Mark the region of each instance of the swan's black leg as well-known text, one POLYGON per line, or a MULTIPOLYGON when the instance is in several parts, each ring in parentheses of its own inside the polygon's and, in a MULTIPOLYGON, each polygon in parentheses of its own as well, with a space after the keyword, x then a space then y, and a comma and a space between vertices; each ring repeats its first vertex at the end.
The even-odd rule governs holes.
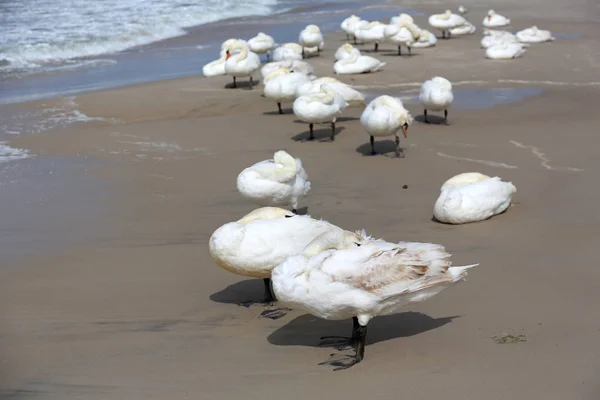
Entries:
POLYGON ((400 57, 401 53, 401 45, 398 45, 398 54, 400 57))
POLYGON ((375 150, 374 139, 374 137, 372 136, 370 136, 371 152, 370 154, 372 155, 376 155, 377 154, 375 150))
POLYGON ((429 123, 428 119, 427 110, 426 108, 424 111, 424 119, 425 123, 429 123))
POLYGON ((338 371, 347 369, 355 365, 360 362, 364 359, 365 347, 367 330, 367 326, 362 326, 356 321, 358 326, 355 330, 354 347, 355 345, 355 354, 352 356, 348 356, 343 358, 339 360, 329 361, 318 364, 320 365, 327 364, 332 365, 338 367, 333 370, 338 371))
POLYGON ((282 111, 281 103, 279 102, 277 103, 279 114, 283 114, 283 109, 282 111))
POLYGON ((301 54, 303 60, 305 57, 305 51, 303 46, 302 48, 302 53, 301 54))
POLYGON ((374 48, 374 52, 378 52, 378 49, 379 43, 376 42, 374 48))
POLYGON ((253 88, 253 79, 251 75, 249 78, 249 90, 252 90, 253 88))
POLYGON ((442 30, 442 39, 445 39, 445 30, 442 30))
POLYGON ((314 126, 313 123, 310 123, 309 126, 310 135, 308 140, 314 140, 315 138, 314 139, 314 134, 313 130, 314 126))
POLYGON ((237 88, 237 85, 236 78, 234 75, 233 80, 233 86, 231 87, 236 88, 237 88))
POLYGON ((444 111, 445 123, 448 124, 448 112, 446 108, 444 111))
POLYGON ((412 56, 411 49, 411 48, 412 47, 408 46, 407 45, 408 51, 409 56, 412 56))
POLYGON ((396 135, 395 140, 396 146, 395 157, 398 158, 403 158, 404 156, 402 149, 400 147, 400 139, 398 135, 396 135))
MULTIPOLYGON (((358 336, 357 330, 359 326, 358 318, 353 316, 353 324, 352 333, 350 337, 340 336, 324 336, 320 338, 321 342, 320 341, 319 347, 334 347, 339 350, 343 350, 349 347, 354 347, 356 343, 358 336)), ((325 364, 328 362, 324 362, 319 365, 325 364)))
POLYGON ((449 29, 448 34, 448 39, 452 38, 451 37, 451 32, 449 29))
MULTIPOLYGON (((261 314, 261 317, 269 318, 275 320, 280 318, 286 315, 291 309, 286 307, 280 307, 282 308, 268 309, 264 310, 261 314)), ((264 278, 263 280, 265 288, 265 298, 264 303, 270 305, 277 301, 277 300, 271 288, 271 280, 268 278, 264 278)))
POLYGON ((336 127, 335 122, 332 122, 331 125, 331 131, 332 129, 331 136, 331 141, 334 141, 335 139, 335 129, 336 127))

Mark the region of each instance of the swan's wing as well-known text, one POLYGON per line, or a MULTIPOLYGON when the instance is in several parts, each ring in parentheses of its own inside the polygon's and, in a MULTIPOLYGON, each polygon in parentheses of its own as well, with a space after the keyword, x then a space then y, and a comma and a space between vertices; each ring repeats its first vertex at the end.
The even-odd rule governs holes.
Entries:
POLYGON ((440 244, 404 242, 396 244, 376 241, 359 247, 335 252, 322 262, 321 267, 324 272, 330 275, 332 283, 342 283, 357 289, 371 293, 383 299, 414 292, 422 289, 440 284, 446 284, 453 281, 453 276, 448 273, 451 264, 450 256, 440 244))
POLYGON ((282 168, 283 166, 274 162, 274 160, 264 160, 253 165, 250 170, 256 173, 260 178, 271 181, 282 183, 287 183, 294 179, 295 175, 295 171, 291 172, 288 168, 282 168))

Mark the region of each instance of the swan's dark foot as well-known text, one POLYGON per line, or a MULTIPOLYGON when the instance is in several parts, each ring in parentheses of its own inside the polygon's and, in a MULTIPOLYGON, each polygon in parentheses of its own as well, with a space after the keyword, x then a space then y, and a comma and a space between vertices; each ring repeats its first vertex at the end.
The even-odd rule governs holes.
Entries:
POLYGON ((249 301, 238 303, 239 306, 243 306, 248 308, 256 304, 260 304, 266 306, 272 306, 276 299, 271 289, 271 285, 270 278, 263 278, 264 288, 264 296, 263 300, 259 301, 249 301))
POLYGON ((320 338, 320 342, 318 347, 332 347, 338 350, 345 350, 354 347, 355 343, 355 339, 349 337, 337 336, 325 336, 320 338))
POLYGON ((291 309, 286 307, 282 307, 280 308, 264 310, 261 314, 261 317, 268 318, 275 320, 281 318, 287 314, 291 309))
POLYGON ((401 159, 405 158, 405 155, 403 151, 399 151, 397 152, 389 153, 385 154, 386 157, 394 159, 401 159))
POLYGON ((238 303, 238 306, 242 306, 248 308, 249 308, 256 305, 265 306, 273 306, 274 302, 268 299, 264 299, 259 301, 255 300, 251 300, 238 303))
POLYGON ((337 371, 348 369, 362 361, 363 357, 359 355, 345 355, 347 356, 342 356, 336 359, 319 363, 318 365, 330 365, 336 367, 332 370, 337 371))
POLYGON ((320 142, 328 143, 333 142, 335 141, 334 137, 326 137, 328 138, 324 138, 317 140, 320 142))

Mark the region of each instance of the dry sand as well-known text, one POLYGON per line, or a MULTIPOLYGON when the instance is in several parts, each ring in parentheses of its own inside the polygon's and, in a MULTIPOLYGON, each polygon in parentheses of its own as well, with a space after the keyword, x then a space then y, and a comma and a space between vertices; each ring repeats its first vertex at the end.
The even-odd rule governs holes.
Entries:
MULTIPOLYGON (((403 160, 362 156, 368 149, 368 138, 361 129, 356 108, 343 113, 335 143, 298 143, 293 137, 307 135, 307 125, 296 122, 293 114, 275 115, 276 105, 259 96, 263 88, 224 90, 229 78, 188 78, 134 86, 77 96, 78 108, 88 115, 112 118, 118 122, 97 122, 13 141, 13 146, 29 148, 41 156, 80 157, 103 161, 89 179, 109 180, 115 189, 107 200, 112 210, 104 222, 116 227, 106 241, 56 254, 46 254, 0 270, 1 395, 12 398, 75 399, 202 399, 329 398, 486 399, 599 399, 600 273, 595 264, 599 242, 597 215, 599 192, 594 176, 600 165, 597 134, 600 54, 597 45, 599 11, 595 3, 539 2, 526 5, 513 2, 494 8, 512 18, 514 31, 534 24, 557 33, 576 33, 582 37, 531 46, 523 59, 505 62, 485 60, 479 47, 480 33, 443 42, 410 58, 378 54, 389 63, 383 73, 339 78, 372 93, 406 94, 418 83, 439 74, 455 82, 455 90, 501 88, 540 88, 543 92, 516 102, 483 109, 451 108, 449 126, 416 122, 410 127, 403 160), (394 240, 428 241, 445 244, 456 265, 479 262, 467 281, 397 315, 374 319, 370 325, 365 361, 349 370, 335 373, 318 363, 327 359, 332 350, 315 347, 321 335, 347 334, 352 322, 323 321, 295 310, 277 321, 258 319, 261 309, 238 307, 236 303, 261 293, 263 283, 230 274, 215 266, 206 244, 215 228, 254 209, 235 190, 236 175, 246 166, 269 157, 280 148, 302 159, 314 187, 303 203, 309 213, 351 230, 364 228, 373 236, 394 240), (513 182, 519 189, 507 213, 482 223, 451 227, 431 221, 431 211, 441 183, 451 175, 474 170, 513 182), (523 338, 524 342, 499 345, 495 339, 508 335, 523 338)), ((327 49, 320 58, 311 59, 319 75, 331 74, 332 53, 343 38, 340 32, 326 37, 327 49)), ((471 21, 479 25, 489 6, 467 4, 471 21)), ((447 5, 418 5, 426 13, 442 11, 447 5)), ((69 231, 71 222, 56 226, 56 234, 69 231)), ((407 103, 414 116, 421 115, 420 105, 407 103)), ((416 17, 416 23, 426 28, 426 17, 416 17)), ((376 146, 392 150, 391 140, 376 146)))

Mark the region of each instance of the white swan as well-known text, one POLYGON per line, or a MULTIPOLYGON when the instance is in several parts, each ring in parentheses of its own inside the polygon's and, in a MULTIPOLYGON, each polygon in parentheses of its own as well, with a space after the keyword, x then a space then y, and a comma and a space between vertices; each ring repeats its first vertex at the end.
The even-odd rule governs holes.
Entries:
POLYGON ((502 27, 510 25, 510 19, 496 13, 494 10, 490 9, 485 17, 482 22, 483 26, 487 28, 493 28, 502 27))
POLYGON ((423 29, 420 35, 418 40, 412 44, 412 47, 419 48, 424 48, 431 47, 435 46, 437 42, 437 38, 434 34, 427 30, 423 29))
POLYGON ((492 59, 496 59, 505 60, 514 59, 522 56, 526 52, 525 48, 528 44, 518 43, 510 43, 506 42, 501 44, 500 44, 489 47, 486 50, 486 58, 492 59))
POLYGON ((290 71, 299 72, 309 76, 309 77, 314 74, 314 70, 312 66, 308 63, 304 61, 300 60, 282 60, 280 61, 276 61, 265 64, 261 69, 261 76, 264 78, 276 69, 285 68, 289 69, 290 71))
POLYGON ((516 33, 516 36, 519 41, 523 43, 538 43, 550 41, 554 41, 555 39, 551 34, 551 32, 547 30, 541 30, 536 26, 532 26, 532 27, 522 30, 516 33))
POLYGON ((351 15, 351 16, 343 20, 341 24, 340 25, 341 29, 345 32, 346 36, 346 38, 348 41, 352 35, 353 38, 353 32, 351 28, 351 24, 352 24, 360 20, 361 20, 361 18, 355 15, 351 15))
MULTIPOLYGON (((307 215, 296 215, 287 210, 274 207, 262 207, 254 210, 237 221, 224 224, 214 231, 209 241, 209 251, 218 266, 234 274, 256 278, 262 278, 265 286, 265 293, 263 303, 270 303, 275 300, 270 285, 271 270, 288 257, 299 253, 316 237, 331 230, 341 230, 336 226, 324 220, 316 220, 307 215)), ((263 313, 263 315, 275 318, 285 315, 286 309, 279 309, 284 313, 277 316, 263 313)))
POLYGON ((349 57, 354 53, 355 53, 360 56, 360 51, 351 44, 350 43, 346 43, 342 45, 336 50, 336 51, 334 55, 335 60, 337 61, 345 59, 349 57))
POLYGON ((434 205, 433 212, 436 219, 441 222, 451 224, 461 224, 485 220, 504 211, 508 208, 517 189, 511 182, 504 182, 498 177, 491 177, 478 173, 463 173, 449 179, 441 186, 441 193, 434 205))
POLYGON ((427 110, 438 111, 444 110, 444 120, 447 124, 447 119, 448 113, 447 108, 453 101, 452 85, 450 81, 442 77, 435 77, 423 83, 420 90, 419 99, 424 108, 424 116, 425 122, 428 122, 427 110))
POLYGON ((281 150, 274 153, 273 159, 261 161, 243 170, 237 177, 237 189, 244 197, 261 206, 288 206, 292 208, 292 212, 297 213, 298 203, 310 190, 311 184, 300 159, 295 159, 285 151, 281 150))
POLYGON ((353 319, 353 330, 350 338, 322 337, 326 344, 355 347, 355 354, 346 364, 338 360, 322 363, 339 366, 336 370, 349 368, 362 360, 364 355, 367 325, 373 317, 395 314, 405 305, 426 300, 467 277, 467 270, 479 264, 451 267, 451 256, 442 245, 429 243, 409 242, 392 243, 367 237, 364 231, 359 234, 346 231, 332 231, 315 238, 300 254, 289 257, 272 270, 273 291, 281 302, 294 308, 304 310, 317 317, 328 320, 353 319))
POLYGON ((334 141, 335 137, 335 122, 337 117, 347 105, 343 97, 327 84, 322 84, 319 93, 311 93, 307 95, 300 96, 293 102, 293 112, 301 121, 309 123, 309 127, 310 135, 308 140, 315 140, 313 130, 314 124, 331 123, 331 128, 332 132, 329 141, 334 141))
POLYGON ((296 95, 297 97, 319 92, 321 88, 321 84, 328 84, 330 87, 341 95, 348 105, 348 107, 364 107, 366 106, 364 102, 365 96, 354 88, 332 77, 321 77, 309 82, 301 84, 296 87, 296 95))
POLYGON ((323 37, 319 27, 312 24, 307 26, 300 32, 299 37, 299 42, 302 47, 302 55, 304 59, 306 53, 304 48, 317 48, 317 54, 323 46, 323 37))
POLYGON ((387 40, 397 45, 398 51, 398 55, 401 55, 401 46, 404 45, 408 48, 408 54, 411 55, 411 47, 419 38, 421 34, 421 30, 414 24, 409 22, 400 22, 395 25, 386 25, 384 31, 385 36, 387 40))
POLYGON ((371 155, 377 154, 375 150, 374 137, 384 137, 395 136, 396 146, 395 156, 399 158, 403 157, 403 153, 400 147, 400 139, 398 133, 402 130, 404 137, 407 138, 408 127, 413 121, 411 114, 404 107, 401 100, 387 95, 383 95, 376 98, 369 103, 363 112, 360 118, 360 122, 367 133, 370 137, 371 151, 371 155))
POLYGON ((475 25, 474 25, 468 21, 465 21, 465 24, 459 26, 451 29, 449 31, 452 36, 460 36, 467 35, 475 33, 476 29, 475 25))
POLYGON ((261 62, 259 57, 256 53, 250 52, 247 44, 241 43, 236 43, 231 49, 226 51, 226 55, 227 59, 225 65, 225 70, 227 74, 233 77, 233 88, 237 87, 236 77, 249 77, 249 89, 252 89, 253 85, 252 74, 260 68, 261 62), (239 53, 231 55, 231 50, 240 50, 239 53))
POLYGON ((362 54, 354 52, 346 58, 335 62, 334 67, 334 72, 337 74, 355 74, 375 72, 380 70, 387 64, 371 56, 360 55, 362 54))
POLYGON ((273 61, 290 60, 302 60, 302 46, 296 43, 290 42, 289 43, 285 43, 274 49, 273 54, 273 61))
POLYGON ((461 4, 458 8, 458 10, 461 15, 465 15, 468 11, 468 9, 462 5, 461 4))
POLYGON ((225 67, 225 63, 227 59, 227 50, 232 51, 232 47, 236 47, 234 45, 238 43, 245 43, 245 41, 240 39, 228 39, 222 43, 221 48, 220 55, 219 59, 215 60, 204 65, 202 70, 204 76, 209 77, 224 75, 226 75, 225 67))
POLYGON ((275 48, 275 42, 272 36, 266 34, 260 31, 256 36, 248 40, 248 44, 251 51, 257 54, 266 54, 267 60, 269 60, 269 52, 275 48))
POLYGON ((278 107, 279 114, 283 114, 282 103, 293 102, 296 98, 296 90, 298 86, 304 83, 310 83, 311 81, 308 76, 300 72, 293 73, 295 72, 285 68, 279 68, 265 77, 263 81, 265 85, 263 91, 265 97, 276 102, 278 107))
POLYGON ((453 14, 451 10, 447 10, 442 14, 436 14, 432 15, 428 18, 428 22, 432 27, 437 29, 442 32, 442 38, 446 38, 446 32, 448 32, 448 39, 451 35, 449 30, 465 24, 466 21, 464 17, 456 14, 453 14))
POLYGON ((408 14, 404 13, 401 13, 397 16, 395 16, 391 17, 390 21, 390 25, 397 25, 404 22, 412 24, 414 24, 414 20, 413 17, 408 14))
POLYGON ((354 20, 353 20, 348 23, 347 28, 354 40, 354 44, 356 45, 357 44, 357 40, 356 31, 361 27, 370 23, 369 21, 359 18, 354 20))
POLYGON ((354 25, 354 36, 358 39, 365 43, 374 43, 374 51, 377 52, 379 47, 379 43, 385 39, 385 34, 384 32, 386 25, 378 21, 367 22, 369 23, 357 24, 354 25))
POLYGON ((495 46, 500 45, 507 43, 517 43, 518 41, 517 37, 509 32, 499 31, 503 33, 488 35, 484 36, 481 41, 481 47, 485 49, 495 46))

